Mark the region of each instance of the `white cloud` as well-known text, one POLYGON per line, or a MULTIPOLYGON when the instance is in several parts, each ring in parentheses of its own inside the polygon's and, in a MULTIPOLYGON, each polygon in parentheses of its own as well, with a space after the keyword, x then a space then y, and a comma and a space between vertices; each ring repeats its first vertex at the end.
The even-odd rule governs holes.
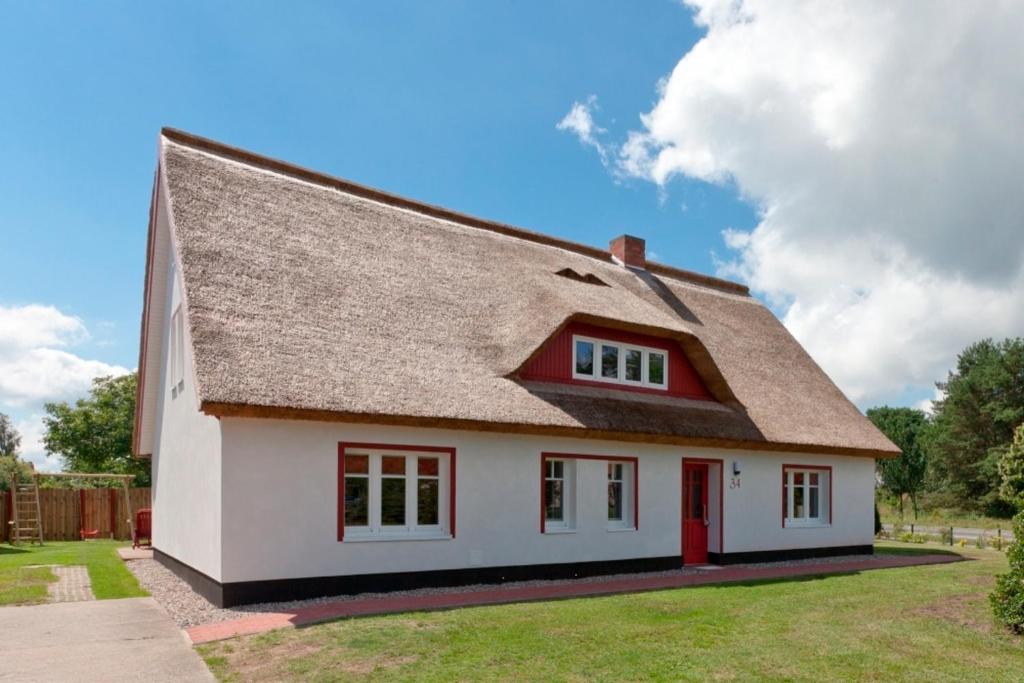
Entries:
POLYGON ((590 95, 585 102, 574 102, 570 110, 556 126, 558 130, 572 132, 582 144, 592 147, 597 151, 604 165, 608 165, 609 152, 613 150, 599 140, 599 136, 608 131, 596 124, 592 113, 598 109, 597 99, 596 95, 590 95))
POLYGON ((46 452, 42 439, 45 432, 43 422, 44 415, 40 413, 34 413, 15 423, 15 426, 22 438, 20 452, 21 458, 34 464, 37 470, 44 471, 60 471, 62 467, 62 457, 54 455, 50 455, 46 452))
POLYGON ((29 305, 9 307, 0 306, 0 410, 11 413, 22 436, 22 455, 46 470, 60 467, 56 458, 47 458, 41 443, 43 404, 50 401, 71 400, 86 395, 94 377, 126 374, 129 370, 123 367, 80 357, 66 349, 90 340, 88 330, 80 319, 65 314, 51 306, 29 305))
POLYGON ((783 314, 784 323, 853 399, 864 406, 911 392, 923 393, 953 365, 958 350, 981 337, 1018 335, 1024 330, 1024 195, 1018 187, 1024 172, 1024 71, 1019 37, 1024 30, 1024 3, 898 3, 865 1, 815 3, 778 0, 692 1, 705 34, 659 86, 660 99, 618 151, 618 171, 664 185, 677 174, 716 183, 731 182, 762 212, 758 226, 751 232, 725 231, 724 238, 733 255, 719 266, 723 274, 744 278, 783 314))

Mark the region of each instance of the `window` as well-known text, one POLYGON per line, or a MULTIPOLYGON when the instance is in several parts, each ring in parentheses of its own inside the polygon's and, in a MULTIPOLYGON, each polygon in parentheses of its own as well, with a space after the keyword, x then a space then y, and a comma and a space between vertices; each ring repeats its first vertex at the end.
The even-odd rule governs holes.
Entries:
POLYGON ((661 389, 667 389, 667 351, 630 344, 574 336, 573 351, 573 379, 579 379, 661 389))
POLYGON ((454 456, 454 450, 443 449, 403 452, 399 449, 380 449, 343 446, 340 454, 341 488, 339 540, 377 540, 411 538, 446 538, 451 536, 454 516, 449 513, 454 506, 453 479, 450 475, 454 456))
POLYGON ((618 379, 619 375, 619 347, 614 345, 602 344, 601 349, 601 377, 605 379, 618 379))
POLYGON ((783 466, 783 508, 784 512, 783 525, 787 527, 812 526, 825 526, 831 524, 831 469, 826 467, 813 467, 783 466))
POLYGON ((552 453, 541 453, 541 533, 574 532, 578 524, 605 525, 609 531, 632 530, 637 528, 637 459, 632 457, 552 453), (584 501, 580 509, 586 511, 586 518, 577 515, 577 500, 584 501), (607 506, 604 514, 599 506, 607 506))
POLYGON ((608 513, 607 518, 609 529, 634 529, 632 499, 635 491, 632 484, 633 476, 633 467, 631 462, 621 462, 613 461, 607 463, 607 469, 608 487, 607 492, 608 500, 607 509, 608 513))
POLYGON ((179 305, 171 316, 170 341, 170 379, 172 398, 177 396, 184 389, 184 333, 181 306, 179 305))
POLYGON ((575 373, 580 375, 593 376, 593 365, 594 343, 583 340, 575 340, 575 373))
POLYGON ((544 531, 561 530, 571 530, 573 526, 573 509, 574 465, 572 461, 561 459, 544 459, 544 486, 543 490, 544 504, 544 531))

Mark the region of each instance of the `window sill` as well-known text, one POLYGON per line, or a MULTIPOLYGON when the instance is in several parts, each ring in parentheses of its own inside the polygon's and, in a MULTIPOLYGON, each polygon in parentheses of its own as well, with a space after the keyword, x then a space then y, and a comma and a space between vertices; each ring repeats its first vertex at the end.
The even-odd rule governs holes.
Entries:
POLYGON ((576 534, 576 529, 574 528, 545 528, 544 534, 576 534))
POLYGON ((784 527, 790 529, 822 529, 831 527, 831 523, 819 523, 815 522, 811 523, 786 520, 784 527))
POLYGON ((610 533, 627 532, 633 532, 637 531, 636 527, 630 526, 610 526, 606 528, 606 531, 610 533))
POLYGON ((424 541, 451 540, 452 536, 447 533, 419 533, 417 534, 358 534, 346 535, 342 542, 346 543, 367 542, 412 541, 424 541))

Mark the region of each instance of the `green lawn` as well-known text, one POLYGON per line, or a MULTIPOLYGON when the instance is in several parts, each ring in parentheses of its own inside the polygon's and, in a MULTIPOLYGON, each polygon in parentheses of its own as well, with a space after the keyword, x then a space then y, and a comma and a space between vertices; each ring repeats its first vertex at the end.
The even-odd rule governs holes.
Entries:
MULTIPOLYGON (((506 680, 541 681, 714 680, 1021 681, 1024 670, 1024 640, 1006 633, 993 622, 986 599, 995 573, 1006 570, 1005 557, 994 550, 960 550, 970 561, 944 565, 870 571, 859 574, 714 587, 687 588, 647 593, 345 620, 294 630, 285 630, 199 646, 199 650, 220 680, 312 680, 506 680)), ((906 546, 885 542, 878 549, 902 553, 943 552, 938 546, 906 546)))
POLYGON ((93 593, 100 599, 135 597, 148 595, 139 586, 137 581, 116 553, 116 548, 125 543, 109 540, 69 542, 48 542, 41 547, 37 545, 20 544, 16 546, 0 545, 0 605, 25 603, 45 601, 47 583, 56 579, 50 571, 45 569, 26 570, 27 565, 86 565, 90 576, 93 593))

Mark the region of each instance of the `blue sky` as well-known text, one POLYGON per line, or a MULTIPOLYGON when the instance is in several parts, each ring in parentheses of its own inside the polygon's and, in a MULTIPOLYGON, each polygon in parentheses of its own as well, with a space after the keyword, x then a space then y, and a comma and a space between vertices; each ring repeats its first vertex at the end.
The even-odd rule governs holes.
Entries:
POLYGON ((656 83, 700 35, 686 9, 673 2, 652 2, 627 15, 616 2, 522 3, 296 3, 288 8, 272 3, 104 3, 102 12, 90 3, 14 3, 7 7, 0 49, 6 103, 0 110, 0 216, 5 267, 0 303, 11 305, 43 302, 84 320, 94 341, 78 351, 112 364, 136 366, 147 210, 159 127, 173 126, 401 194, 599 246, 626 230, 647 238, 651 249, 666 262, 707 272, 713 269, 709 253, 722 249, 720 231, 728 226, 753 227, 754 214, 728 191, 696 181, 677 183, 662 203, 655 186, 636 180, 613 183, 594 155, 555 127, 574 99, 601 92, 601 115, 615 126, 637 125, 638 112, 652 105, 656 83))
POLYGON ((159 128, 172 126, 410 197, 597 246, 626 231, 643 237, 657 261, 747 281, 845 392, 862 408, 881 403, 929 406, 935 387, 966 345, 981 338, 1019 335, 1024 329, 1024 243, 1018 238, 1024 197, 1014 186, 1024 174, 1024 105, 1019 32, 1024 29, 1024 6, 917 5, 851 0, 808 4, 778 0, 655 0, 637 4, 594 0, 586 2, 193 2, 5 3, 0 33, 0 217, 0 406, 26 435, 25 454, 44 465, 38 440, 43 401, 76 399, 95 375, 136 367, 147 215, 159 128))

